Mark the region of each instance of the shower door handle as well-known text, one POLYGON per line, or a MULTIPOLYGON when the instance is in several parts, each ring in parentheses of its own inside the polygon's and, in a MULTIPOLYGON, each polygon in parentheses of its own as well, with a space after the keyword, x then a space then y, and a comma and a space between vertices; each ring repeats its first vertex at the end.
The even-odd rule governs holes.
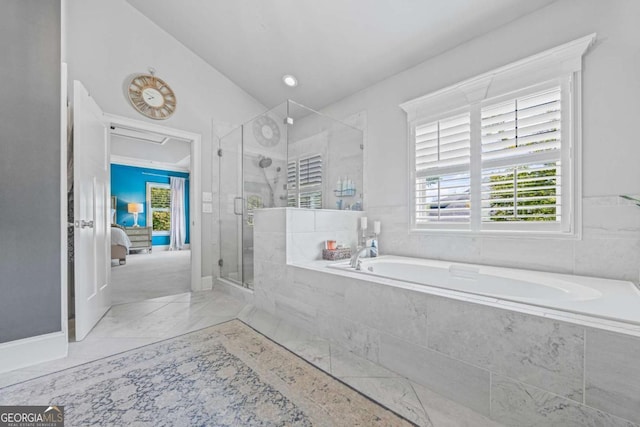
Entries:
POLYGON ((243 198, 241 197, 235 197, 234 200, 234 207, 233 205, 235 215, 243 215, 243 198), (238 201, 240 201, 240 206, 238 210, 238 207, 238 201))

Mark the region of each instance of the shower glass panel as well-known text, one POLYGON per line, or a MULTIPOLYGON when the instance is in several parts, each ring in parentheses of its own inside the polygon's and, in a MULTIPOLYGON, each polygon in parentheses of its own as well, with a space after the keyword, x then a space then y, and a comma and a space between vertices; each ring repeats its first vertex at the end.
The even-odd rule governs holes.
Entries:
POLYGON ((363 157, 362 153, 363 135, 360 130, 323 115, 292 101, 287 101, 249 121, 220 139, 219 199, 220 211, 220 248, 221 260, 220 277, 253 289, 254 277, 253 262, 254 244, 253 219, 255 210, 288 207, 324 209, 363 209, 363 157))
POLYGON ((289 115, 294 124, 289 128, 288 139, 288 157, 289 179, 288 205, 292 207, 332 209, 337 210, 363 210, 363 135, 362 131, 289 100, 289 115))
POLYGON ((224 137, 220 139, 219 152, 221 156, 219 164, 219 203, 220 269, 220 277, 238 283, 243 283, 242 270, 242 216, 243 212, 242 199, 242 127, 239 127, 224 137))
POLYGON ((243 195, 244 205, 242 227, 242 259, 243 281, 244 285, 252 289, 254 280, 253 267, 254 236, 253 229, 253 212, 257 209, 287 207, 286 192, 287 136, 287 111, 288 103, 284 103, 243 125, 243 195))

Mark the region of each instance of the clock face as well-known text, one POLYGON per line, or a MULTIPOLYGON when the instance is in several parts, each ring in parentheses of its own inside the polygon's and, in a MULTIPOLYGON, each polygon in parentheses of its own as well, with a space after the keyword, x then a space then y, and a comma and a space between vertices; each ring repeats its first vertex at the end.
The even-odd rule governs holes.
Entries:
POLYGON ((272 147, 278 144, 280 137, 280 129, 277 123, 271 118, 265 115, 263 115, 255 120, 253 123, 253 134, 259 144, 266 147, 272 147))
POLYGON ((176 98, 173 91, 163 80, 151 75, 142 74, 134 77, 129 84, 128 89, 128 93, 130 101, 134 108, 142 114, 152 119, 161 120, 169 118, 174 112, 176 107, 176 98))
POLYGON ((157 108, 162 106, 164 103, 164 98, 161 92, 154 88, 147 87, 142 92, 142 96, 144 100, 149 106, 157 108))

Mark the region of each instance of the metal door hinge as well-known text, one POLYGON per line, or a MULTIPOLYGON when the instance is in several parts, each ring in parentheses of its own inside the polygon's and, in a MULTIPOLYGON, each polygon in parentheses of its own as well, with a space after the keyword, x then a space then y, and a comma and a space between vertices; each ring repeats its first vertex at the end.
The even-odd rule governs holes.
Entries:
POLYGON ((219 267, 223 267, 223 259, 219 259, 218 262, 219 267))
POLYGON ((218 149, 217 154, 219 157, 222 157, 223 153, 222 154, 222 149, 218 149))

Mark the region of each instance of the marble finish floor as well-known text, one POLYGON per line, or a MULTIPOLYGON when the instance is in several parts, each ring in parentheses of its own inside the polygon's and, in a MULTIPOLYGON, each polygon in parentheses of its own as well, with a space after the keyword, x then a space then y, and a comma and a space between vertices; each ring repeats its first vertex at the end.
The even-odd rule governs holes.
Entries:
POLYGON ((34 402, 53 402, 64 407, 66 421, 73 425, 120 426, 304 426, 411 426, 409 422, 343 384, 237 320, 227 322, 136 349, 27 382, 0 389, 0 404, 28 405, 34 402))
POLYGON ((194 293, 187 293, 114 306, 83 341, 70 343, 68 357, 6 373, 0 375, 0 387, 17 383, 79 365, 139 347, 238 318, 259 332, 360 392, 420 426, 451 427, 455 426, 492 427, 500 425, 476 412, 449 400, 393 372, 362 358, 328 341, 315 337, 236 299, 225 293, 216 290, 194 293))

